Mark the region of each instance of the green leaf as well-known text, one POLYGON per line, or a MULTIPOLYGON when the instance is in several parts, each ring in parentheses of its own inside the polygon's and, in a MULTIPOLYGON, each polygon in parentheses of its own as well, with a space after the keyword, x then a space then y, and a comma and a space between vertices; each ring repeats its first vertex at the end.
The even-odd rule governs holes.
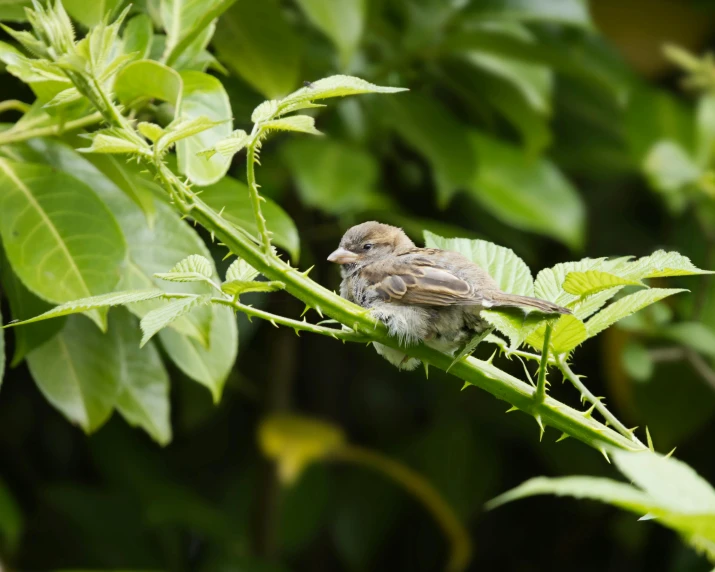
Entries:
POLYGON ((643 170, 651 185, 658 190, 667 193, 677 191, 688 185, 695 183, 703 174, 701 169, 685 150, 675 142, 665 140, 657 142, 649 151, 643 163, 643 170))
POLYGON ((698 101, 696 116, 696 149, 697 163, 702 167, 706 167, 713 156, 715 141, 715 95, 705 91, 698 101))
POLYGON ((707 356, 715 358, 715 331, 706 324, 698 322, 681 322, 668 325, 657 333, 664 338, 676 342, 684 346, 692 349, 707 356))
POLYGON ((613 451, 614 462, 620 471, 634 484, 641 488, 661 506, 667 507, 674 512, 691 513, 708 513, 715 517, 715 489, 689 466, 678 459, 648 452, 640 453, 630 453, 623 451, 613 451))
POLYGON ((552 237, 563 242, 573 249, 582 248, 584 238, 585 210, 580 196, 559 170, 548 160, 529 157, 519 150, 493 138, 473 131, 471 137, 472 148, 478 160, 478 167, 469 187, 470 193, 485 209, 504 222, 520 229, 536 232, 552 237))
POLYGON ((283 96, 296 86, 299 78, 302 49, 301 39, 284 17, 282 9, 277 0, 263 0, 259 2, 237 2, 230 7, 218 22, 213 42, 219 60, 225 64, 227 68, 241 77, 264 96, 270 98, 283 96))
POLYGON ((625 346, 621 355, 621 362, 625 371, 633 380, 641 382, 647 381, 652 377, 654 368, 654 363, 646 347, 635 341, 630 341, 625 346))
POLYGON ((166 42, 163 60, 169 65, 173 65, 187 50, 194 39, 206 33, 206 29, 210 27, 213 21, 224 13, 237 0, 203 0, 199 2, 188 0, 161 0, 161 16, 166 34, 166 42))
POLYGON ((477 52, 467 52, 464 57, 471 64, 502 79, 515 87, 527 104, 533 109, 539 113, 547 115, 551 113, 551 102, 553 91, 553 73, 548 67, 525 62, 507 57, 477 52))
POLYGON ((366 0, 298 0, 298 4, 312 24, 327 36, 333 42, 340 52, 342 66, 346 67, 350 61, 360 41, 364 29, 366 13, 366 0))
POLYGON ((509 293, 530 296, 534 296, 534 283, 529 269, 525 262, 510 249, 483 240, 473 239, 454 238, 446 239, 425 230, 425 247, 430 248, 438 248, 458 252, 485 270, 497 283, 502 291, 509 293))
MULTIPOLYGON (((75 178, 43 165, 15 163, 0 158, 0 231, 7 256, 16 274, 31 291, 47 301, 61 303, 110 291, 117 285, 121 265, 126 255, 126 244, 115 218, 91 188, 75 178)), ((93 312, 89 315, 101 327, 106 326, 101 313, 93 312)))
POLYGON ((148 99, 157 99, 168 102, 176 109, 180 106, 183 89, 183 83, 181 75, 174 70, 158 62, 150 60, 140 60, 129 64, 118 73, 115 83, 115 94, 119 101, 126 105, 130 105, 148 99))
POLYGON ((615 266, 628 261, 630 257, 623 258, 610 261, 604 257, 596 259, 587 258, 577 261, 557 264, 553 267, 541 270, 536 277, 534 290, 536 297, 551 301, 565 307, 577 300, 580 295, 575 295, 564 291, 562 287, 569 273, 594 271, 611 272, 615 266))
POLYGON ((79 22, 89 29, 106 20, 113 20, 112 16, 123 2, 123 0, 62 0, 62 3, 68 14, 75 20, 79 22))
POLYGON ((490 310, 482 310, 479 315, 497 329, 508 337, 510 342, 510 348, 514 349, 522 345, 527 338, 546 318, 543 314, 536 312, 526 313, 522 308, 501 308, 490 310))
POLYGON ((285 144, 282 148, 283 156, 296 182, 298 192, 304 204, 331 214, 345 214, 359 212, 373 209, 380 210, 386 207, 386 200, 376 192, 379 167, 374 157, 362 149, 347 145, 333 139, 296 139, 285 144))
POLYGON ((177 147, 178 167, 194 184, 205 186, 217 182, 225 175, 230 165, 230 161, 221 155, 215 155, 209 158, 197 156, 199 152, 212 146, 229 135, 232 130, 231 124, 232 114, 229 99, 221 82, 213 76, 198 71, 185 71, 180 74, 184 84, 183 98, 177 116, 184 120, 205 117, 212 121, 217 122, 215 126, 178 142, 177 147))
POLYGON ((207 387, 211 392, 214 402, 219 402, 226 379, 234 363, 238 350, 238 331, 234 314, 229 308, 215 305, 211 305, 211 309, 213 313, 211 338, 209 347, 205 348, 197 340, 180 335, 171 329, 160 330, 159 335, 162 343, 176 364, 185 374, 207 387))
POLYGON ((162 127, 157 124, 149 122, 139 122, 137 125, 137 131, 142 135, 151 141, 154 142, 158 141, 166 132, 162 127))
POLYGON ((575 26, 590 27, 591 23, 587 3, 583 0, 481 0, 480 2, 472 3, 468 9, 467 13, 488 20, 498 20, 537 21, 553 22, 575 26))
POLYGON ((130 425, 141 427, 159 444, 166 445, 171 441, 172 434, 170 421, 169 378, 155 345, 150 343, 140 349, 140 332, 137 320, 126 311, 122 311, 113 316, 111 322, 111 331, 114 335, 120 366, 119 374, 120 382, 120 390, 116 405, 118 411, 130 425))
MULTIPOLYGON (((76 177, 91 186, 116 215, 128 244, 128 258, 119 287, 123 289, 137 289, 160 288, 167 283, 153 277, 154 273, 170 269, 177 261, 192 254, 199 253, 210 260, 210 254, 203 241, 191 227, 180 219, 171 207, 162 202, 156 202, 156 217, 151 225, 140 209, 108 178, 83 157, 66 145, 56 141, 44 139, 34 139, 25 146, 12 146, 13 152, 30 161, 45 161, 61 171, 70 172, 76 177)), ((167 347, 167 352, 174 362, 180 362, 187 375, 198 374, 204 384, 218 383, 223 380, 209 378, 213 374, 222 374, 222 368, 230 369, 236 354, 235 348, 223 347, 223 351, 217 351, 210 355, 219 365, 215 368, 207 368, 201 363, 194 363, 196 356, 203 356, 201 350, 195 350, 193 346, 200 346, 201 342, 192 343, 187 337, 197 340, 213 339, 218 334, 236 339, 236 332, 229 331, 236 326, 235 322, 216 325, 212 320, 213 314, 208 307, 201 307, 172 323, 170 329, 176 332, 177 343, 167 347), (192 352, 185 354, 187 345, 192 352)), ((129 310, 139 318, 164 303, 158 299, 131 304, 129 310)), ((172 292, 203 294, 207 288, 206 284, 186 283, 172 283, 172 292)), ((117 168, 122 169, 124 165, 117 163, 117 168)))
POLYGON ((630 452, 616 450, 612 453, 617 466, 627 477, 646 490, 641 490, 631 485, 603 478, 582 477, 550 478, 540 477, 530 480, 487 503, 489 509, 514 500, 540 494, 553 494, 601 501, 630 511, 642 516, 647 515, 663 525, 673 529, 685 536, 687 540, 697 548, 705 550, 711 558, 715 557, 715 509, 713 505, 715 494, 712 488, 688 466, 672 458, 664 458, 648 451, 630 452))
POLYGON ((138 14, 128 21, 123 33, 123 50, 125 54, 129 54, 136 53, 140 61, 148 58, 154 33, 151 18, 146 14, 138 14))
POLYGON ((621 319, 626 317, 649 305, 654 303, 671 295, 686 291, 683 289, 668 289, 652 288, 654 289, 642 290, 626 296, 618 300, 604 309, 594 316, 586 323, 587 329, 588 337, 592 337, 604 330, 621 319))
POLYGON ((114 292, 92 297, 85 298, 65 303, 37 316, 19 322, 15 322, 9 325, 16 326, 28 324, 58 317, 87 312, 91 310, 109 308, 114 306, 123 305, 159 298, 165 295, 164 291, 156 289, 149 289, 145 290, 134 290, 114 292))
MULTIPOLYGON (((40 299, 29 291, 12 271, 7 261, 4 257, 0 269, 3 291, 8 300, 13 318, 19 320, 33 317, 51 309, 52 305, 40 299)), ((52 321, 29 325, 14 330, 14 344, 15 350, 11 363, 13 367, 19 364, 30 351, 46 342, 59 332, 65 324, 64 318, 52 321)))
MULTIPOLYGON (((585 341, 588 338, 586 326, 580 319, 572 315, 562 315, 555 323, 552 327, 552 332, 550 340, 550 347, 553 353, 557 354, 561 354, 569 352, 585 341)), ((546 325, 542 325, 537 329, 530 333, 527 340, 530 345, 539 350, 543 348, 546 325)))
MULTIPOLYGON (((180 317, 186 314, 196 307, 199 306, 210 304, 210 296, 205 296, 189 295, 189 296, 171 301, 149 312, 141 319, 140 326, 143 333, 140 346, 143 347, 157 332, 166 327, 180 317)), ((209 340, 205 340, 204 345, 208 345, 209 340)))
POLYGON ((245 260, 238 258, 230 265, 226 272, 226 282, 237 281, 242 281, 246 282, 250 281, 254 281, 259 274, 259 272, 249 264, 245 260))
POLYGON ((432 168, 437 191, 437 202, 440 207, 446 207, 456 192, 467 188, 475 177, 477 156, 471 145, 467 128, 445 107, 436 99, 414 94, 396 99, 385 99, 383 118, 388 122, 410 146, 416 149, 427 158, 432 168))
MULTIPOLYGON (((5 482, 0 477, 0 536, 5 540, 4 545, 8 554, 13 554, 18 547, 23 531, 25 527, 23 514, 11 491, 5 482)), ((2 7, 0 4, 0 18, 2 15, 2 7)))
POLYGON ((31 6, 31 0, 5 0, 0 2, 0 21, 7 22, 25 22, 27 19, 25 8, 31 6))
POLYGON ((133 163, 126 163, 119 158, 104 154, 92 154, 86 158, 96 167, 132 200, 143 212, 149 225, 153 225, 156 215, 155 194, 163 191, 152 181, 142 176, 139 172, 141 167, 133 163))
MULTIPOLYGON (((205 116, 200 116, 193 119, 188 119, 184 120, 180 119, 173 122, 164 129, 155 146, 160 153, 163 153, 170 149, 174 144, 182 140, 202 133, 217 126, 221 125, 224 121, 214 121, 205 116)), ((159 132, 154 130, 155 135, 159 132)))
MULTIPOLYGON (((249 197, 247 186, 232 177, 226 176, 215 184, 202 189, 201 197, 209 206, 217 211, 222 212, 222 216, 231 223, 257 237, 257 230, 249 197)), ((300 250, 300 241, 296 225, 284 210, 276 203, 267 197, 263 203, 262 211, 269 227, 273 233, 273 243, 287 250, 293 260, 297 260, 300 250)))
POLYGON ((95 132, 91 136, 91 146, 87 148, 81 148, 76 150, 80 152, 102 154, 123 154, 138 155, 148 153, 148 149, 135 141, 128 138, 120 129, 110 128, 95 132))
POLYGON ((272 130, 301 132, 316 135, 321 135, 321 132, 315 128, 315 121, 313 117, 302 115, 295 115, 293 116, 285 117, 268 121, 262 124, 263 130, 268 131, 272 130))
POLYGON ((111 335, 101 334, 86 320, 78 316, 72 316, 67 321, 65 328, 48 342, 28 354, 27 361, 32 377, 45 398, 70 421, 78 425, 87 433, 93 432, 106 422, 111 414, 121 389, 119 377, 119 361, 111 335))
POLYGON ((177 282, 210 281, 213 275, 213 266, 209 260, 200 255, 192 255, 178 263, 167 273, 155 273, 154 276, 168 281, 177 282))
POLYGON ((357 77, 344 75, 336 75, 317 80, 293 92, 275 103, 278 116, 299 109, 313 107, 310 103, 316 100, 353 95, 373 93, 389 94, 407 91, 407 88, 379 86, 357 77))
POLYGON ((217 142, 212 148, 206 149, 197 154, 200 156, 205 156, 209 158, 218 153, 223 157, 230 160, 237 153, 247 146, 252 139, 244 130, 239 129, 234 131, 227 137, 217 142))
POLYGON ((618 286, 645 286, 641 281, 625 278, 606 272, 594 270, 589 271, 575 272, 569 272, 566 277, 562 285, 563 290, 570 294, 583 297, 588 296, 618 286))
POLYGON ((654 506, 652 499, 647 494, 632 486, 606 478, 588 477, 569 477, 555 478, 537 477, 529 480, 515 488, 494 498, 486 504, 486 508, 490 510, 509 502, 536 495, 551 494, 559 496, 570 496, 580 499, 599 500, 642 515, 649 513, 654 506))
POLYGON ((711 274, 715 273, 714 271, 699 269, 686 257, 676 252, 668 252, 660 250, 651 255, 644 257, 632 262, 625 263, 622 269, 618 269, 619 273, 630 278, 638 279, 711 274))
POLYGON ((693 126, 694 122, 685 105, 671 94, 666 91, 647 88, 635 89, 629 94, 626 112, 626 135, 634 158, 638 164, 642 164, 655 144, 660 141, 669 141, 679 146, 689 155, 692 151, 692 144, 694 140, 693 126))

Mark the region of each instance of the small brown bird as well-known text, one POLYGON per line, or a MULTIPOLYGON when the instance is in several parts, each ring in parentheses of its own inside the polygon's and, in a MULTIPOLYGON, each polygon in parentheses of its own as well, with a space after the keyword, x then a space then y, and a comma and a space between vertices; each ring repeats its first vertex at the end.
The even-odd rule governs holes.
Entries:
MULTIPOLYGON (((351 227, 342 238, 338 249, 331 253, 327 260, 341 265, 341 296, 370 310, 375 317, 387 325, 391 334, 405 345, 423 342, 432 347, 452 354, 476 335, 490 326, 480 315, 481 309, 497 307, 519 307, 551 314, 570 314, 569 310, 542 299, 505 293, 486 271, 459 253, 431 248, 418 248, 400 228, 372 221, 351 227)), ((394 349, 375 343, 378 353, 402 369, 414 369, 420 362, 394 349)))

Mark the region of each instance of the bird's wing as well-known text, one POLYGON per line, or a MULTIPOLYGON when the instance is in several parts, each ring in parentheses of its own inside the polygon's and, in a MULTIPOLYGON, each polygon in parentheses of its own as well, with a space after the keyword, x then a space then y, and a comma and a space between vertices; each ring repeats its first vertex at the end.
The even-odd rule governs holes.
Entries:
POLYGON ((477 305, 480 299, 468 282, 458 277, 443 265, 425 249, 415 249, 415 252, 366 267, 363 271, 368 282, 383 301, 426 306, 477 305))

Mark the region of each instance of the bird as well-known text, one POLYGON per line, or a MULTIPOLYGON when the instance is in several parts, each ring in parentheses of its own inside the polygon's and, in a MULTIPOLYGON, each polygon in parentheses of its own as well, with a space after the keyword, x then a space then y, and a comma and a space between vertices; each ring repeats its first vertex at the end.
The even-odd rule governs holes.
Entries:
MULTIPOLYGON (((390 333, 403 347, 421 343, 452 355, 477 335, 484 333, 491 325, 480 316, 481 309, 512 307, 538 311, 545 314, 570 314, 571 311, 546 300, 503 292, 493 278, 481 267, 459 253, 442 249, 417 247, 401 228, 374 221, 368 221, 352 227, 345 232, 337 249, 328 256, 327 261, 341 265, 340 296, 369 310, 372 315, 387 326, 390 333)), ((398 350, 376 342, 374 346, 379 354, 400 369, 409 370, 418 366, 420 362, 398 350)))

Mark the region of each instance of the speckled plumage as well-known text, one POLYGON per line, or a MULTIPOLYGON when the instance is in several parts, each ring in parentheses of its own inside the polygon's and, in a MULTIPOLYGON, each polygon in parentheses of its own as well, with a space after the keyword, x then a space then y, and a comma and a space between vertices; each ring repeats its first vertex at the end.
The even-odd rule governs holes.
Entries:
MULTIPOLYGON (((546 313, 569 313, 569 311, 549 302, 533 298, 504 293, 487 272, 459 253, 437 249, 418 248, 400 228, 371 221, 353 227, 345 233, 338 248, 328 259, 341 265, 341 296, 371 310, 372 314, 388 326, 390 333, 406 345, 422 342, 441 351, 453 353, 476 334, 483 332, 489 325, 479 316, 483 308, 510 306, 534 309, 546 313)), ((414 358, 405 359, 405 353, 375 343, 377 351, 392 363, 403 369, 412 369, 420 363, 414 358)))

